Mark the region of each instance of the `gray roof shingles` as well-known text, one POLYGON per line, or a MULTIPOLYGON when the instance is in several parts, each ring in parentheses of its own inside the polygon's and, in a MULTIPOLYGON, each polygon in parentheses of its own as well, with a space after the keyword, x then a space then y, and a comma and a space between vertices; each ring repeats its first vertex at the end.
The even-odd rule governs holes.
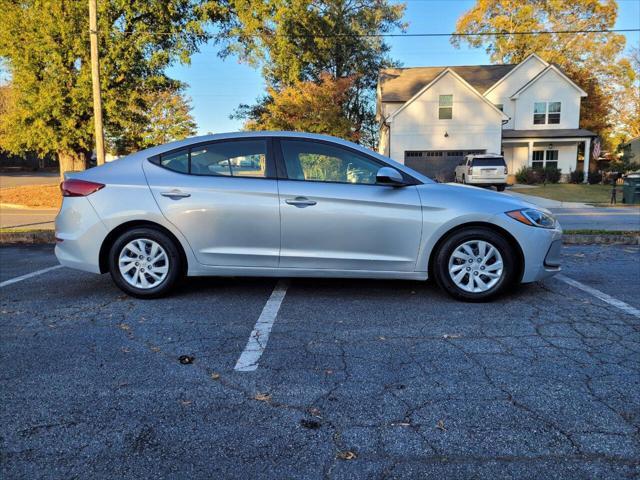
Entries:
POLYGON ((382 69, 379 75, 379 82, 382 102, 406 102, 433 80, 446 68, 452 69, 479 92, 482 94, 517 65, 479 65, 475 66, 452 66, 401 68, 382 69))

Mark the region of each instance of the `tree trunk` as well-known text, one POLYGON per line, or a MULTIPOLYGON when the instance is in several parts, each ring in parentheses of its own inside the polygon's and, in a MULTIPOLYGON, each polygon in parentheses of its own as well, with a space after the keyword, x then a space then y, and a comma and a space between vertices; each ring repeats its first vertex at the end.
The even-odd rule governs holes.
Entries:
POLYGON ((69 152, 58 152, 58 155, 61 181, 65 180, 64 179, 64 174, 67 172, 78 171, 82 171, 86 169, 86 157, 83 153, 69 152))

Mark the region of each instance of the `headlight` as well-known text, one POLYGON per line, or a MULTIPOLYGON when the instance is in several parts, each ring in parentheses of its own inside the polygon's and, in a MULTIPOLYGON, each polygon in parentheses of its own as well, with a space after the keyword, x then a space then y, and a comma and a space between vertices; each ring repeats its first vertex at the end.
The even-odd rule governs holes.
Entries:
POLYGON ((516 220, 527 225, 538 227, 551 229, 555 228, 557 223, 555 218, 553 216, 541 211, 531 208, 523 209, 506 212, 507 215, 516 220))

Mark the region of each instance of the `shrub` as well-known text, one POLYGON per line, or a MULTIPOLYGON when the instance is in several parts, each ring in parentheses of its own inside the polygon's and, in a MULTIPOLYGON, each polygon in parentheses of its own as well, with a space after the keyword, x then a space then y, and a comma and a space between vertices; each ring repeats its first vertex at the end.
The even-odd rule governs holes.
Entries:
POLYGON ((557 168, 553 167, 545 167, 544 172, 543 170, 544 180, 547 183, 558 183, 561 177, 561 170, 557 168))
POLYGON ((602 182, 602 173, 598 172, 590 172, 588 176, 588 183, 592 185, 594 184, 598 184, 602 182))
POLYGON ((575 170, 570 173, 570 183, 577 184, 583 183, 584 179, 584 172, 580 170, 575 170))
POLYGON ((523 166, 516 172, 515 177, 517 183, 523 184, 527 183, 527 177, 528 167, 524 166, 523 166))

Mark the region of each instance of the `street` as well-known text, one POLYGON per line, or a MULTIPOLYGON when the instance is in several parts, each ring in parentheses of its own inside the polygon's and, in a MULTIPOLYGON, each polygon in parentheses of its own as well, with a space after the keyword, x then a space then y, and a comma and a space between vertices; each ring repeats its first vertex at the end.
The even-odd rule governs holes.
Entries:
POLYGON ((634 207, 588 207, 586 208, 552 208, 551 210, 565 230, 598 230, 621 231, 640 231, 640 208, 634 207))
POLYGON ((564 247, 564 276, 525 286, 493 303, 473 304, 453 301, 429 282, 355 280, 208 278, 189 279, 172 297, 148 301, 136 300, 117 290, 108 277, 59 268, 43 271, 57 264, 51 246, 0 247, 2 402, 0 417, 3 478, 524 478, 629 479, 640 475, 640 248, 629 246, 564 247), (255 370, 237 368, 257 329, 265 333, 253 355, 255 370))

